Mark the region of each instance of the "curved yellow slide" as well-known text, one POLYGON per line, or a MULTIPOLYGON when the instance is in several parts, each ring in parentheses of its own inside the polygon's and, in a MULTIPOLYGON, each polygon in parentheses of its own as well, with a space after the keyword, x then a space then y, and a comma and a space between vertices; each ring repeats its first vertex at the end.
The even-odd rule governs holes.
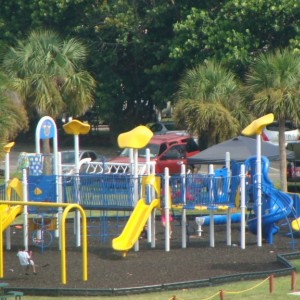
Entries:
POLYGON ((159 199, 154 199, 149 205, 145 203, 145 199, 140 199, 137 204, 129 219, 124 228, 120 236, 112 240, 112 245, 113 249, 119 251, 127 251, 131 249, 139 237, 147 221, 150 214, 153 209, 159 207, 159 199))
POLYGON ((18 205, 14 205, 14 206, 3 204, 5 205, 0 205, 0 210, 2 226, 2 230, 4 231, 15 219, 18 215, 22 213, 23 209, 23 206, 18 205))
POLYGON ((296 219, 291 222, 291 226, 294 231, 300 231, 300 218, 299 218, 297 219, 296 219))

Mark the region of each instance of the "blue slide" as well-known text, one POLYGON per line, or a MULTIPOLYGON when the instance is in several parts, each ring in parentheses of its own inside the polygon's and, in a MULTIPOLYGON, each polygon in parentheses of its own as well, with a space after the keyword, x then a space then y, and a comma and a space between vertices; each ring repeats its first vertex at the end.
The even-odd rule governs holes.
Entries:
MULTIPOLYGON (((286 218, 290 214, 292 210, 293 204, 293 199, 289 195, 274 188, 273 184, 268 177, 269 161, 266 157, 262 157, 261 161, 262 163, 262 237, 271 245, 273 241, 273 235, 277 233, 279 230, 278 226, 275 223, 282 219, 286 218)), ((251 157, 245 161, 245 167, 248 171, 251 176, 251 184, 249 184, 250 189, 249 190, 252 194, 254 199, 253 208, 255 215, 257 215, 257 188, 256 167, 256 157, 251 157)), ((247 223, 249 231, 257 235, 257 216, 250 219, 247 223)))

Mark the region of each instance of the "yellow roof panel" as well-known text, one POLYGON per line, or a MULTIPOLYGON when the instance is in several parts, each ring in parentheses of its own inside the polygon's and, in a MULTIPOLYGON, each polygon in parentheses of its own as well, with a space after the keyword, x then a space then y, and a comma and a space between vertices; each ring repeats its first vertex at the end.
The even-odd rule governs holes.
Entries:
POLYGON ((78 120, 71 120, 71 121, 64 125, 63 126, 64 131, 68 134, 78 135, 81 134, 88 134, 90 130, 90 125, 86 123, 84 123, 78 120))
POLYGON ((273 113, 272 113, 265 115, 255 120, 245 128, 243 129, 242 134, 248 136, 256 135, 260 135, 262 133, 262 129, 267 125, 271 124, 274 120, 274 116, 273 113))
POLYGON ((153 136, 153 132, 147 127, 142 125, 136 127, 130 131, 123 133, 118 136, 118 144, 120 148, 128 148, 139 149, 145 147, 153 136))

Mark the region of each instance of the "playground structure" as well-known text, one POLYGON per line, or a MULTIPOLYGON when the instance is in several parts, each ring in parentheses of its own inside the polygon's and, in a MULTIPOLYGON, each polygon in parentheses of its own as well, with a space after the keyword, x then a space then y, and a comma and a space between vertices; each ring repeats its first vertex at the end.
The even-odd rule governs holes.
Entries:
POLYGON ((112 240, 112 244, 113 248, 118 251, 123 251, 123 256, 126 256, 126 251, 130 250, 138 239, 152 211, 157 208, 160 208, 160 178, 153 175, 146 176, 148 177, 143 177, 142 184, 142 190, 143 198, 139 200, 136 206, 120 236, 112 240), (150 194, 151 193, 147 192, 152 186, 156 195, 154 200, 150 198, 150 194))
MULTIPOLYGON (((16 192, 21 200, 23 195, 22 194, 21 185, 18 179, 14 178, 8 185, 7 190, 8 200, 4 201, 0 201, 0 229, 1 233, 0 238, 0 278, 3 278, 4 274, 3 273, 4 266, 3 253, 3 232, 23 210, 25 206, 46 207, 51 208, 56 207, 60 207, 64 208, 61 220, 60 232, 61 250, 61 280, 63 284, 66 284, 66 251, 65 224, 67 215, 69 211, 73 209, 77 209, 81 214, 83 222, 82 226, 83 228, 82 262, 83 281, 87 281, 87 240, 86 217, 85 212, 82 207, 76 204, 60 204, 54 203, 36 202, 18 201, 16 200, 12 201, 10 200, 12 189, 16 192)), ((26 234, 25 230, 23 234, 26 234)))
MULTIPOLYGON (((208 174, 186 174, 183 164, 181 174, 169 176, 167 168, 164 176, 155 176, 150 163, 140 167, 137 163, 137 151, 146 145, 151 136, 142 125, 134 130, 119 136, 118 140, 120 147, 132 147, 132 161, 127 168, 131 173, 108 173, 105 162, 95 163, 87 163, 86 170, 93 170, 92 172, 80 173, 80 167, 76 166, 76 174, 67 178, 60 173, 59 162, 59 156, 52 161, 58 166, 54 168, 54 175, 41 175, 41 164, 43 157, 38 151, 25 159, 22 171, 23 176, 22 184, 14 179, 10 182, 22 202, 15 202, 10 208, 15 207, 9 214, 6 223, 2 220, 2 231, 10 225, 18 214, 24 214, 24 245, 28 247, 28 232, 31 228, 28 224, 28 213, 36 215, 39 220, 34 230, 41 233, 40 239, 47 229, 44 214, 48 213, 49 208, 54 216, 50 223, 57 222, 57 228, 60 228, 59 237, 63 234, 62 208, 75 205, 83 210, 100 210, 105 223, 108 210, 132 212, 122 233, 118 232, 112 242, 112 247, 125 255, 132 247, 138 252, 138 238, 144 226, 148 221, 148 242, 155 248, 155 220, 156 209, 162 206, 165 210, 166 219, 165 244, 166 251, 170 251, 169 226, 169 212, 174 208, 181 211, 180 221, 182 229, 182 247, 187 248, 187 211, 196 210, 207 216, 202 225, 209 224, 210 232, 210 246, 215 247, 214 234, 214 226, 221 219, 220 224, 226 223, 226 229, 227 245, 231 245, 230 227, 235 215, 231 213, 236 209, 240 210, 238 223, 241 222, 241 248, 245 248, 246 210, 250 203, 250 194, 253 200, 253 216, 247 218, 247 227, 253 233, 258 235, 260 220, 262 225, 262 237, 272 244, 274 235, 280 230, 276 223, 280 220, 284 220, 291 236, 292 246, 294 246, 294 233, 299 231, 299 206, 297 197, 277 191, 268 177, 268 158, 261 157, 262 168, 260 181, 258 176, 257 157, 251 157, 242 164, 238 164, 226 157, 226 164, 224 168, 215 171, 211 165, 208 174), (35 175, 27 175, 31 169, 30 164, 34 165, 35 175), (246 172, 251 174, 251 182, 247 181, 246 172), (261 192, 261 207, 256 200, 261 192), (262 212, 261 221, 258 216, 259 206, 262 212), (221 211, 226 213, 221 216, 214 213, 221 211), (171 194, 171 201, 162 201, 162 198, 169 200, 171 194)), ((6 210, 13 197, 10 197, 6 203, 1 202, 0 208, 6 210)), ((78 215, 75 220, 77 236, 80 236, 78 226, 84 217, 78 220, 78 215)), ((78 139, 79 131, 75 131, 76 149, 79 150, 78 139)), ((89 226, 85 223, 80 227, 85 229, 89 226)), ((82 237, 86 239, 87 233, 83 232, 82 237)), ((56 225, 51 228, 56 231, 56 225)), ((48 118, 42 120, 49 122, 48 118)), ((39 131, 44 126, 39 126, 39 131)), ((86 133, 87 127, 83 126, 86 133)))

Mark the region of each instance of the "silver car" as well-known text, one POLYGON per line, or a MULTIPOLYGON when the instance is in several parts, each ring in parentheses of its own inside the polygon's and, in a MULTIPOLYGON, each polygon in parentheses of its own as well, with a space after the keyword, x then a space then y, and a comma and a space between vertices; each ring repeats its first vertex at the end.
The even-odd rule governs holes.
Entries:
POLYGON ((149 126, 150 129, 155 135, 180 132, 186 132, 181 128, 177 127, 174 122, 170 121, 160 121, 162 122, 157 122, 150 125, 149 126))
MULTIPOLYGON (((61 151, 62 171, 63 175, 73 175, 75 172, 75 152, 76 151, 72 150, 61 151)), ((88 161, 86 160, 94 161, 96 160, 98 156, 96 152, 92 150, 80 150, 79 153, 79 162, 88 161)))
MULTIPOLYGON (((279 131, 278 122, 276 121, 268 125, 263 129, 262 134, 262 139, 265 141, 278 145, 279 141, 279 131)), ((285 137, 286 145, 290 142, 295 142, 299 140, 300 132, 298 127, 290 121, 286 121, 285 124, 285 137)))

